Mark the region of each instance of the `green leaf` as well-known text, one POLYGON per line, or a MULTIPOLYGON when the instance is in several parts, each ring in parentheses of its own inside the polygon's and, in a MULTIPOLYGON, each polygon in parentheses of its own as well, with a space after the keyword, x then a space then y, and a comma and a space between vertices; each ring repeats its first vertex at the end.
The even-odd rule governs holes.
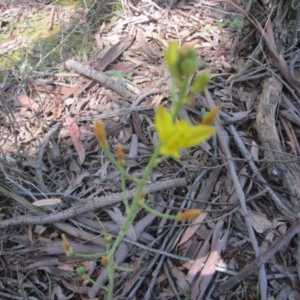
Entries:
POLYGON ((243 25, 243 20, 238 18, 235 18, 233 19, 229 21, 228 20, 228 25, 230 29, 242 29, 243 25))
POLYGON ((118 72, 120 71, 115 70, 111 70, 110 73, 111 76, 116 79, 122 79, 123 78, 122 73, 118 72))

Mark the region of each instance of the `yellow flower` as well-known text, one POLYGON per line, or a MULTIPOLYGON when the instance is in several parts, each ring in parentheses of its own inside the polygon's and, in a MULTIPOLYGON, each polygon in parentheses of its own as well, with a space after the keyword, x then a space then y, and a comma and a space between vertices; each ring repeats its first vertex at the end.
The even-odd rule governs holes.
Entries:
POLYGON ((155 116, 155 124, 157 133, 161 142, 160 149, 160 153, 163 155, 172 157, 178 159, 180 156, 180 151, 185 148, 193 147, 210 138, 214 134, 215 130, 214 126, 205 125, 191 126, 187 121, 183 120, 173 123, 171 115, 166 108, 160 106, 157 110, 155 116))

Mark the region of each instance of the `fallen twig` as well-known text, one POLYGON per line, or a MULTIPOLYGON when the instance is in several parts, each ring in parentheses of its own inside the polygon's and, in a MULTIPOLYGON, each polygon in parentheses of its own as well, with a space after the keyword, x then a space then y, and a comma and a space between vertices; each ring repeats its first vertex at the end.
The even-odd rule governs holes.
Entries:
POLYGON ((108 88, 114 91, 118 94, 123 97, 129 98, 133 98, 134 97, 130 91, 123 85, 123 81, 122 83, 116 80, 112 77, 102 72, 100 72, 86 65, 80 63, 72 59, 67 61, 66 61, 65 65, 68 69, 72 69, 76 71, 76 72, 92 79, 98 82, 107 88, 108 88))
MULTIPOLYGON (((216 121, 215 124, 217 131, 217 135, 220 143, 220 147, 222 150, 228 163, 231 177, 240 203, 241 209, 242 214, 245 220, 246 225, 254 252, 256 257, 258 257, 261 251, 256 238, 252 224, 251 218, 248 212, 248 208, 247 208, 245 196, 235 169, 235 167, 226 139, 226 134, 223 128, 220 123, 221 122, 216 121)), ((261 299, 267 299, 267 285, 266 272, 263 264, 260 268, 259 272, 261 299)), ((207 89, 206 88, 205 95, 207 100, 208 108, 211 110, 215 105, 207 89)))
POLYGON ((45 136, 43 141, 40 147, 39 148, 37 155, 36 164, 36 178, 37 178, 40 185, 45 191, 47 190, 44 183, 42 171, 43 165, 42 161, 46 147, 48 144, 52 136, 53 135, 59 130, 62 125, 62 124, 61 120, 60 122, 56 123, 47 133, 45 136))
MULTIPOLYGON (((107 269, 103 269, 103 270, 97 278, 92 286, 89 291, 88 294, 91 299, 95 298, 102 286, 107 282, 108 276, 108 271, 107 269)), ((145 230, 153 221, 156 217, 156 216, 151 214, 147 214, 147 215, 136 223, 133 228, 138 242, 139 238, 140 240, 140 237, 145 230)), ((127 244, 124 240, 119 246, 119 247, 115 254, 115 260, 116 264, 121 265, 128 256, 130 249, 132 249, 133 245, 129 244, 127 244)), ((165 209, 161 206, 157 205, 156 210, 161 212, 165 209)))
POLYGON ((262 36, 265 41, 267 47, 269 52, 273 59, 273 64, 280 72, 286 80, 295 90, 299 96, 300 92, 300 81, 294 76, 294 72, 292 72, 283 56, 279 52, 276 47, 272 23, 269 18, 265 26, 266 30, 264 29, 254 16, 253 16, 244 9, 237 4, 232 0, 217 0, 220 2, 224 2, 229 4, 236 8, 240 12, 246 17, 259 32, 262 36))
POLYGON ((287 247, 291 240, 294 236, 296 234, 300 231, 300 220, 293 224, 287 232, 279 238, 276 242, 260 255, 249 264, 240 272, 235 275, 230 279, 224 283, 220 284, 219 289, 224 290, 232 289, 236 285, 245 279, 256 271, 260 267, 264 264, 271 258, 275 255, 275 253, 282 249, 283 247, 287 247))
MULTIPOLYGON (((15 217, 7 220, 0 221, 0 228, 4 228, 10 226, 25 224, 34 224, 34 225, 38 224, 53 223, 72 218, 80 214, 91 212, 97 209, 105 207, 111 206, 122 201, 122 193, 116 193, 108 196, 104 196, 97 198, 89 199, 84 203, 79 203, 65 210, 59 212, 46 215, 38 216, 28 215, 15 217)), ((179 178, 177 179, 167 180, 162 182, 154 183, 150 184, 145 187, 145 193, 152 193, 171 188, 178 187, 187 185, 184 178, 179 178)), ((137 189, 132 189, 127 192, 128 199, 133 198, 137 189)))
MULTIPOLYGON (((285 216, 289 219, 294 219, 297 215, 297 213, 290 210, 285 204, 283 200, 279 198, 277 194, 271 189, 269 185, 261 174, 258 168, 254 162, 251 154, 248 150, 245 145, 242 141, 236 129, 233 125, 229 125, 229 131, 230 131, 237 146, 242 155, 248 162, 249 166, 251 169, 256 178, 263 184, 269 195, 275 204, 285 216)), ((223 113, 222 117, 225 121, 230 122, 235 121, 230 117, 223 113)))

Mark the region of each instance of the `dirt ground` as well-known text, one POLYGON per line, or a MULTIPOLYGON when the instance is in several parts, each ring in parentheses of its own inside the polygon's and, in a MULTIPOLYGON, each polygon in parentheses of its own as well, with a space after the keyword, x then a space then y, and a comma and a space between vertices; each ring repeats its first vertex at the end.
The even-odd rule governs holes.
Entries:
MULTIPOLYGON (((195 48, 200 60, 199 71, 208 70, 212 77, 207 89, 179 112, 179 117, 194 125, 201 122, 206 113, 216 105, 221 108, 215 121, 216 133, 212 139, 196 147, 183 151, 180 159, 169 159, 159 163, 147 181, 147 202, 153 209, 166 214, 175 214, 186 209, 199 209, 203 212, 193 220, 181 222, 159 218, 142 209, 115 253, 115 262, 121 267, 115 270, 114 299, 300 299, 300 170, 299 166, 300 144, 300 3, 296 0, 261 0, 129 1, 5 1, 0 1, 0 281, 0 299, 106 299, 109 278, 104 258, 109 243, 107 237, 113 240, 118 234, 126 216, 122 194, 122 180, 119 172, 100 148, 94 133, 94 120, 102 120, 105 126, 110 149, 115 153, 119 143, 123 147, 126 170, 138 179, 142 176, 157 143, 153 116, 158 105, 170 106, 170 77, 165 61, 165 51, 170 41, 178 40, 182 46, 195 48), (63 233, 77 254, 69 257, 65 253, 62 241, 63 233)), ((126 179, 125 185, 129 202, 137 190, 134 182, 126 179)))

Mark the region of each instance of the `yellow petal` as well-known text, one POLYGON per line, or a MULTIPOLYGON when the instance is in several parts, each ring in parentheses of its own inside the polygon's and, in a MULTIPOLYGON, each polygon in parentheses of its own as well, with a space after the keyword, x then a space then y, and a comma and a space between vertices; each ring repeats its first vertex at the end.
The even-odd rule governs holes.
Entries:
POLYGON ((191 126, 187 132, 186 133, 184 140, 184 147, 189 148, 187 147, 192 147, 202 143, 212 137, 215 132, 215 127, 206 125, 200 125, 196 126, 191 126))
POLYGON ((184 148, 186 143, 185 140, 186 133, 188 130, 190 126, 189 125, 186 121, 180 121, 173 125, 172 127, 167 138, 162 142, 161 154, 175 158, 179 158, 180 156, 180 150, 184 148))
POLYGON ((175 159, 179 159, 180 157, 180 148, 177 148, 171 147, 168 145, 163 145, 160 150, 160 152, 162 155, 171 157, 175 159))
POLYGON ((174 125, 172 137, 167 142, 175 144, 175 140, 176 142, 177 147, 183 148, 187 148, 198 145, 199 144, 208 139, 214 134, 215 130, 216 129, 212 126, 205 125, 191 126, 187 121, 183 120, 178 122, 174 125))
POLYGON ((174 132, 172 136, 175 141, 176 138, 177 142, 177 145, 182 148, 186 148, 186 138, 188 133, 192 127, 190 125, 187 121, 183 120, 181 120, 176 123, 174 127, 174 132))
POLYGON ((171 115, 168 111, 167 109, 162 106, 159 106, 155 114, 155 125, 157 133, 161 141, 162 142, 163 142, 169 137, 172 132, 172 129, 174 125, 172 121, 172 119, 171 115))

